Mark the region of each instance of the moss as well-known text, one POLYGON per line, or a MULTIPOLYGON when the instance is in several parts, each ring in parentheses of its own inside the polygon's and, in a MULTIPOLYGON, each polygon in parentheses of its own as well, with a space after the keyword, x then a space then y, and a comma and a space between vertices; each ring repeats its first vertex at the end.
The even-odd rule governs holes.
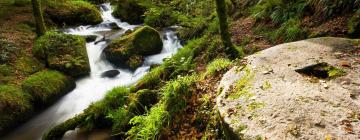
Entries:
POLYGON ((34 74, 29 77, 23 81, 22 86, 23 91, 32 95, 34 100, 33 100, 36 105, 39 105, 48 104, 58 97, 63 95, 75 88, 75 84, 73 80, 67 77, 59 72, 55 71, 46 70, 34 74))
POLYGON ((131 69, 135 69, 141 66, 144 60, 143 56, 138 55, 134 55, 133 57, 132 55, 126 63, 131 69))
POLYGON ((39 71, 43 70, 45 66, 40 62, 34 58, 33 57, 29 57, 23 56, 25 57, 18 58, 16 61, 16 62, 15 66, 17 70, 27 75, 30 75, 39 71))
POLYGON ((50 31, 52 32, 48 32, 37 40, 33 48, 33 52, 34 56, 41 60, 50 68, 55 69, 75 77, 86 75, 90 72, 90 68, 87 54, 86 50, 85 41, 82 37, 73 35, 69 35, 61 33, 50 31))
POLYGON ((232 63, 229 59, 225 59, 221 58, 220 59, 216 59, 213 61, 208 65, 207 64, 206 71, 203 76, 204 77, 208 76, 212 76, 216 73, 221 71, 225 71, 229 69, 228 68, 232 63))
POLYGON ((83 1, 76 1, 56 2, 51 2, 50 0, 49 5, 45 10, 45 13, 56 23, 61 26, 64 25, 85 25, 92 24, 92 25, 101 23, 102 21, 101 15, 98 9, 93 5, 87 2, 83 1))
POLYGON ((128 35, 123 36, 113 41, 104 51, 106 58, 111 62, 119 66, 120 66, 125 63, 129 65, 133 68, 142 64, 143 60, 140 56, 145 56, 154 54, 159 53, 162 49, 163 44, 159 33, 154 29, 148 26, 143 26, 135 31, 128 35))
POLYGON ((75 116, 75 117, 64 122, 59 125, 56 126, 52 128, 43 135, 42 140, 48 140, 61 139, 65 133, 69 130, 73 130, 83 122, 85 118, 85 115, 83 114, 82 114, 75 116))
POLYGON ((228 97, 228 98, 233 99, 237 99, 243 96, 246 98, 249 98, 254 95, 248 91, 252 88, 251 81, 254 77, 254 76, 249 67, 248 69, 247 67, 243 69, 244 75, 242 75, 242 76, 236 84, 235 87, 232 92, 228 97))
POLYGON ((177 22, 177 18, 175 13, 174 15, 172 12, 172 9, 169 7, 152 7, 154 8, 150 8, 145 12, 144 16, 145 15, 144 23, 147 25, 154 27, 168 27, 173 25, 177 22))
POLYGON ((263 90, 271 89, 272 87, 272 85, 268 82, 270 81, 265 81, 261 87, 263 90))
POLYGON ((121 19, 121 20, 129 23, 130 24, 138 24, 142 23, 144 19, 143 15, 145 12, 147 8, 146 7, 140 0, 125 0, 127 1, 122 1, 117 4, 115 9, 113 13, 114 16, 121 19))
POLYGON ((13 127, 21 123, 28 117, 25 116, 29 116, 33 110, 33 109, 32 105, 30 101, 32 97, 28 94, 22 92, 21 89, 11 85, 0 85, 0 134, 4 134, 2 132, 8 131, 8 129, 13 127))

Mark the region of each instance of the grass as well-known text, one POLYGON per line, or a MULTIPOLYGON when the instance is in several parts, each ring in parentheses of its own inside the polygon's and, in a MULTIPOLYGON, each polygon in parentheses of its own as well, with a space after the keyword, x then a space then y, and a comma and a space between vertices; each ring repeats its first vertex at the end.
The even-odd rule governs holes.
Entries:
POLYGON ((23 91, 30 94, 34 98, 35 104, 40 105, 51 103, 54 99, 70 91, 74 88, 75 88, 75 82, 70 79, 61 73, 56 71, 46 70, 44 71, 38 72, 32 75, 23 81, 22 86, 23 91))
POLYGON ((217 73, 219 72, 228 70, 228 67, 232 64, 231 60, 222 58, 218 59, 216 59, 213 61, 208 65, 207 64, 206 71, 202 77, 205 78, 207 76, 213 76, 217 73))
POLYGON ((161 91, 163 96, 158 104, 157 104, 150 110, 148 114, 141 116, 137 116, 131 119, 130 124, 134 125, 126 134, 132 139, 157 139, 159 134, 164 126, 164 125, 168 124, 174 114, 182 111, 186 106, 186 99, 191 96, 193 83, 194 85, 196 74, 191 76, 181 77, 175 80, 168 82, 161 91))

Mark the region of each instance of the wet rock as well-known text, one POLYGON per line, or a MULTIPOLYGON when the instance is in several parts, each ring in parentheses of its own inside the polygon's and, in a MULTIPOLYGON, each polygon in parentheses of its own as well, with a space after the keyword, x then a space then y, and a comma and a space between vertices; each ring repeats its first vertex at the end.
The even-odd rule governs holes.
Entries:
POLYGON ((123 66, 127 67, 131 69, 135 69, 140 66, 141 66, 144 60, 144 56, 156 54, 161 52, 163 44, 160 36, 159 32, 152 28, 148 26, 144 26, 137 29, 133 32, 127 35, 121 37, 112 41, 107 48, 104 49, 104 53, 107 60, 114 64, 118 66, 123 66))
POLYGON ((85 36, 86 43, 87 41, 88 43, 91 42, 95 41, 97 37, 96 35, 87 35, 89 36, 85 36))
MULTIPOLYGON (((338 38, 315 38, 301 41, 278 45, 251 56, 246 57, 246 66, 242 67, 236 66, 228 71, 222 78, 218 87, 220 94, 217 98, 217 108, 222 119, 229 136, 237 136, 231 139, 254 139, 260 136, 275 139, 318 139, 329 135, 334 138, 343 139, 357 139, 360 134, 360 121, 347 121, 339 122, 343 118, 347 118, 348 110, 355 110, 357 113, 360 109, 359 88, 357 84, 360 80, 359 74, 360 66, 343 67, 342 60, 347 60, 351 61, 355 57, 348 54, 343 57, 337 57, 334 52, 346 53, 346 50, 359 50, 359 42, 348 39, 338 38), (271 87, 263 91, 265 85, 271 85, 271 87), (312 58, 322 58, 320 63, 312 58), (266 123, 262 124, 261 120, 266 120, 266 123), (274 72, 269 72, 270 67, 274 72), (237 114, 233 112, 241 112, 241 114, 237 114)), ((351 115, 351 120, 356 120, 357 115, 351 115)))
POLYGON ((117 25, 117 23, 113 22, 109 24, 109 27, 112 29, 117 30, 121 30, 122 28, 117 25))
POLYGON ((118 70, 111 70, 107 71, 101 74, 101 78, 102 77, 112 78, 115 77, 120 74, 120 71, 118 70))

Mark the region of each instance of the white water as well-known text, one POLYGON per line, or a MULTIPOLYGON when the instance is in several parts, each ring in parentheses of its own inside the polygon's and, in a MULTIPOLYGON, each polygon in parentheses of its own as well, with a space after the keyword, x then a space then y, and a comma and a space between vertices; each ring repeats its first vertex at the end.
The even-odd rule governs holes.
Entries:
MULTIPOLYGON (((105 95, 106 92, 118 86, 128 86, 137 82, 140 78, 146 74, 152 64, 160 64, 164 58, 169 57, 175 53, 181 46, 173 31, 169 30, 166 30, 162 33, 164 37, 163 41, 164 45, 161 53, 156 55, 146 57, 144 65, 134 72, 124 69, 118 69, 102 58, 102 50, 108 45, 105 41, 95 44, 95 42, 91 42, 86 44, 91 70, 90 75, 76 81, 76 88, 59 100, 53 105, 42 112, 10 134, 4 139, 9 140, 33 140, 40 139, 43 133, 52 127, 80 113, 92 103, 102 99, 105 95), (120 71, 119 75, 113 78, 103 78, 100 76, 103 72, 116 69, 120 71)), ((133 30, 137 25, 130 25, 115 18, 111 15, 112 9, 109 3, 101 4, 101 8, 103 23, 96 26, 82 26, 75 28, 69 29, 64 33, 79 35, 97 35, 97 40, 101 40, 104 36, 111 39, 115 38, 123 34, 128 29, 133 30), (115 22, 120 27, 125 30, 112 30, 107 24, 115 22)))

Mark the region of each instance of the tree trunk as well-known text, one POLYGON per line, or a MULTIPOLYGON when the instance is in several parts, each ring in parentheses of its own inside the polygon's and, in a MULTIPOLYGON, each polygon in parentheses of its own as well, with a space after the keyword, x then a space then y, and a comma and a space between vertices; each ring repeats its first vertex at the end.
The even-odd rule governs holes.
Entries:
POLYGON ((220 32, 222 41, 224 46, 226 50, 226 53, 233 57, 243 57, 243 53, 242 50, 237 50, 233 45, 231 41, 231 36, 228 30, 227 12, 226 7, 225 0, 216 0, 216 6, 220 27, 220 32))
POLYGON ((38 36, 41 36, 45 34, 46 30, 46 29, 42 13, 40 1, 38 0, 31 0, 33 9, 33 12, 36 24, 36 32, 38 36))

